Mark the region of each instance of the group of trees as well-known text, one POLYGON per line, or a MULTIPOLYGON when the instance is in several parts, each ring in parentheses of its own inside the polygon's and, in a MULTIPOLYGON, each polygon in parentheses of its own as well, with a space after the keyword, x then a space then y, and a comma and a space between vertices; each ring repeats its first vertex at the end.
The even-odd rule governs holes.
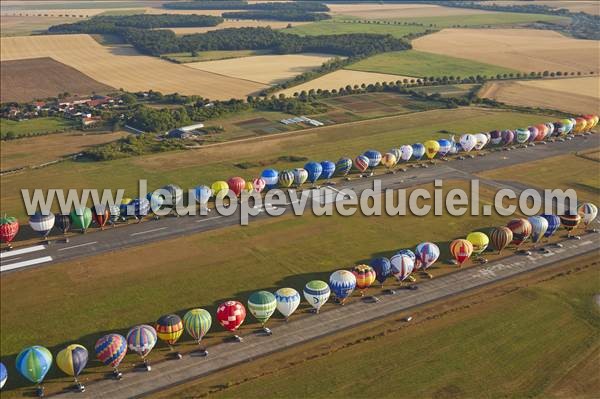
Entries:
POLYGON ((252 10, 248 11, 226 12, 222 14, 223 17, 229 19, 239 19, 262 20, 293 21, 317 21, 331 19, 331 15, 324 13, 319 13, 307 12, 299 10, 252 10))
POLYGON ((230 1, 226 0, 220 1, 204 1, 199 1, 166 3, 162 6, 167 9, 205 10, 260 10, 287 11, 291 10, 309 12, 326 12, 330 10, 326 5, 318 2, 298 2, 294 1, 288 2, 276 2, 254 3, 249 3, 245 1, 230 1))

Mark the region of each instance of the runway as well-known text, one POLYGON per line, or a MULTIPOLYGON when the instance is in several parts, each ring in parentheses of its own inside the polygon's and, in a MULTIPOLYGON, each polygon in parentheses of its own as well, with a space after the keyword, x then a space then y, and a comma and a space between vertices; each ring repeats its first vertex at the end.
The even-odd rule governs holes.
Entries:
MULTIPOLYGON (((0 254, 0 273, 11 273, 34 267, 44 267, 56 263, 158 241, 236 225, 240 222, 239 210, 231 216, 220 216, 215 210, 206 216, 168 216, 156 221, 132 222, 113 228, 109 227, 103 231, 98 230, 70 237, 68 244, 54 234, 49 242, 28 247, 5 251, 0 254)), ((338 183, 334 188, 322 188, 318 197, 311 200, 325 201, 327 191, 334 192, 343 188, 349 188, 358 193, 372 186, 374 177, 381 180, 383 189, 389 188, 394 189, 407 188, 432 182, 435 179, 470 179, 474 173, 509 166, 573 152, 595 148, 600 145, 600 135, 578 136, 571 141, 538 144, 534 147, 505 151, 491 152, 484 156, 446 162, 441 161, 427 168, 410 168, 405 172, 399 172, 395 174, 385 174, 382 170, 378 170, 376 176, 338 183)), ((259 215, 250 218, 250 223, 269 217, 264 208, 259 210, 259 215)), ((287 214, 292 208, 292 204, 288 203, 283 209, 287 214)), ((501 187, 506 187, 507 183, 496 183, 501 187)), ((512 177, 507 175, 507 181, 512 177)), ((524 187, 516 187, 520 190, 524 187)))

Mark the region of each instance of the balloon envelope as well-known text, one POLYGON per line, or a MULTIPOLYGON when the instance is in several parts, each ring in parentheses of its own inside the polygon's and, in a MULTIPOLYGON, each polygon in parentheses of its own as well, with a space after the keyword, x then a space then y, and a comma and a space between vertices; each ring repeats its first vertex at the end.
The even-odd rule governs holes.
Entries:
POLYGON ((537 243, 544 235, 548 228, 548 220, 541 216, 532 216, 528 218, 528 220, 532 227, 531 238, 533 243, 537 243))
POLYGON ((316 162, 309 162, 304 165, 304 168, 308 174, 308 181, 311 183, 315 183, 318 178, 322 175, 323 169, 320 163, 316 162))
POLYGON ((593 222, 596 218, 598 214, 598 209, 595 204, 589 203, 584 203, 578 207, 578 212, 581 217, 583 222, 586 226, 593 222))
POLYGON ((404 281, 413 271, 415 267, 415 261, 408 254, 399 252, 390 258, 391 270, 392 275, 399 281, 404 281))
POLYGON ((346 270, 338 270, 331 274, 329 281, 329 285, 335 296, 342 302, 351 295, 355 288, 357 283, 356 278, 354 274, 346 270))
POLYGON ((527 219, 519 218, 515 218, 508 222, 507 227, 512 231, 513 235, 513 239, 511 243, 518 246, 530 237, 532 231, 532 227, 527 219))
POLYGON ((195 200, 201 205, 205 206, 208 202, 210 198, 213 194, 211 188, 205 185, 202 185, 195 188, 194 191, 195 200))
POLYGON ((226 301, 220 305, 217 309, 216 317, 220 324, 227 330, 232 332, 238 329, 244 321, 246 316, 246 310, 244 306, 240 302, 236 301, 226 301))
POLYGON ((362 154, 368 158, 369 168, 374 168, 380 164, 382 158, 382 154, 378 151, 374 150, 369 150, 362 154))
POLYGON ((390 259, 383 257, 373 259, 370 263, 371 267, 375 270, 376 276, 377 281, 383 284, 387 278, 391 275, 391 268, 390 259))
POLYGON ((216 181, 211 185, 211 189, 213 193, 213 195, 217 198, 223 198, 228 194, 229 190, 229 186, 227 182, 225 181, 216 181))
POLYGON ((98 340, 95 345, 95 349, 96 357, 104 364, 114 368, 118 367, 127 352, 127 342, 125 338, 118 334, 108 334, 98 340))
POLYGON ((157 332, 152 326, 146 325, 139 325, 130 329, 126 337, 129 350, 133 351, 143 358, 149 354, 154 347, 157 341, 157 332))
POLYGON ((277 307, 277 302, 275 296, 271 292, 265 291, 259 291, 250 295, 248 302, 248 308, 250 312, 254 317, 258 321, 263 325, 266 323, 275 311, 277 307))
POLYGON ((92 212, 90 208, 78 208, 72 210, 70 214, 72 224, 72 228, 84 231, 88 228, 91 223, 92 219, 92 212))
POLYGON ((18 354, 15 363, 17 371, 24 377, 31 382, 37 384, 41 383, 50 369, 53 361, 52 355, 49 350, 41 346, 32 346, 25 349, 18 354))
POLYGON ((295 289, 291 288, 281 288, 275 292, 275 296, 277 303, 277 309, 283 316, 287 318, 296 311, 299 305, 301 300, 300 295, 295 289))
POLYGON ((544 218, 548 221, 548 227, 544 235, 545 238, 552 236, 557 230, 560 226, 560 218, 558 215, 550 214, 541 214, 540 216, 544 218))
POLYGON ((459 142, 461 146, 464 151, 469 152, 474 148, 477 143, 477 140, 475 136, 471 134, 463 134, 460 138, 459 142))
POLYGON ((508 227, 503 226, 493 229, 490 233, 490 240, 494 248, 500 252, 505 248, 512 242, 513 238, 513 232, 508 227))
POLYGON ((404 145, 400 147, 401 156, 401 160, 406 162, 409 161, 413 154, 413 147, 409 145, 404 145))
POLYGON ((184 316, 183 321, 185 329, 190 336, 199 343, 209 330, 212 324, 212 317, 208 311, 200 308, 198 308, 189 310, 184 316))
POLYGON ((86 348, 78 344, 72 344, 60 351, 56 356, 56 362, 58 367, 66 374, 70 376, 77 377, 86 366, 88 361, 88 352, 86 348))
POLYGON ((231 177, 227 182, 229 190, 230 190, 234 193, 236 197, 240 196, 241 192, 243 191, 245 187, 245 183, 246 183, 244 179, 238 176, 234 177, 231 177))
POLYGON ((436 244, 429 242, 424 242, 416 246, 415 254, 417 259, 419 262, 419 268, 424 270, 431 266, 438 258, 440 254, 439 248, 436 244))
POLYGON ((315 309, 318 311, 327 301, 331 293, 331 289, 325 282, 318 280, 312 280, 306 284, 303 290, 303 294, 308 303, 315 309))
POLYGON ((440 148, 440 144, 435 140, 429 140, 424 143, 424 144, 426 152, 426 155, 428 159, 433 159, 437 154, 440 148))
POLYGON ((30 227, 35 231, 44 237, 48 235, 53 227, 55 222, 55 216, 52 212, 47 215, 44 215, 38 211, 34 215, 30 217, 29 222, 30 227))
POLYGON ((0 362, 0 389, 2 389, 6 382, 8 377, 8 373, 6 368, 4 364, 0 362))
POLYGON ((371 267, 363 264, 364 265, 359 265, 355 266, 352 270, 356 280, 356 287, 362 292, 368 288, 373 284, 376 279, 376 274, 375 270, 371 267))
POLYGON ((157 337, 168 344, 172 345, 176 343, 183 333, 184 329, 182 320, 178 315, 174 314, 168 314, 162 316, 157 320, 155 328, 156 329, 157 337))
POLYGON ((284 188, 290 187, 294 181, 294 172, 289 170, 285 170, 279 173, 279 185, 284 188))
POLYGON ((353 165, 352 159, 344 157, 340 158, 336 164, 336 169, 335 173, 338 175, 342 176, 346 176, 351 169, 353 165))
POLYGON ((293 173, 294 177, 294 184, 298 187, 299 187, 307 181, 309 175, 307 171, 303 168, 296 168, 293 173))
POLYGON ((9 243, 13 241, 19 230, 19 224, 17 219, 9 216, 5 216, 0 218, 0 241, 2 242, 9 243))
POLYGON ((383 155, 381 162, 385 167, 389 169, 393 167, 397 162, 397 159, 395 155, 391 153, 387 153, 383 155))
POLYGON ((489 243, 489 239, 487 235, 481 232, 472 232, 467 235, 466 239, 472 244, 473 248, 473 254, 478 255, 485 251, 489 243))
POLYGON ((321 162, 322 172, 320 178, 326 180, 331 178, 335 172, 336 166, 334 162, 326 160, 321 162))
POLYGON ((470 258, 473 252, 473 244, 467 239, 456 239, 451 242, 449 246, 450 252, 459 265, 461 265, 470 258))
POLYGON ((416 160, 420 160, 423 156, 424 155, 426 150, 424 145, 420 143, 417 143, 412 145, 413 152, 412 155, 416 160))
POLYGON ((438 154, 442 157, 446 156, 451 150, 452 148, 452 142, 446 139, 442 139, 438 140, 439 147, 438 154))
POLYGON ((267 169, 262 172, 260 177, 264 180, 266 184, 266 188, 269 189, 274 188, 278 183, 279 176, 278 175, 278 171, 274 169, 267 169))
POLYGON ((360 155, 355 158, 354 163, 354 167, 361 172, 365 172, 368 169, 369 165, 369 160, 366 156, 362 155, 360 155))

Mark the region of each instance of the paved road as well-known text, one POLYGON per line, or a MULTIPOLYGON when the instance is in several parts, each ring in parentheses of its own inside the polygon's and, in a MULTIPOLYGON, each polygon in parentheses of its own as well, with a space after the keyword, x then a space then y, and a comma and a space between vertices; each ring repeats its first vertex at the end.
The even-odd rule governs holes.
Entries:
MULTIPOLYGON (((97 231, 72 237, 69 243, 64 243, 60 240, 41 245, 17 249, 0 254, 0 273, 14 272, 30 267, 46 266, 50 264, 138 245, 238 224, 240 219, 239 212, 226 218, 213 212, 207 216, 187 217, 165 217, 158 221, 147 221, 139 224, 133 223, 104 231, 97 231)), ((572 141, 550 143, 525 149, 519 149, 508 152, 494 152, 482 157, 460 161, 440 162, 435 167, 413 169, 395 174, 380 174, 375 177, 382 179, 382 188, 405 188, 431 182, 435 179, 460 179, 471 178, 474 173, 489 170, 596 147, 600 146, 600 135, 578 137, 572 141)), ((358 193, 372 186, 372 178, 364 178, 342 183, 332 189, 323 188, 317 200, 322 201, 327 190, 337 190, 348 187, 358 193)), ((269 217, 262 209, 260 214, 250 221, 269 217)), ((286 212, 291 211, 291 205, 287 204, 286 212)), ((507 184, 499 184, 505 188, 507 184)))
POLYGON ((264 356, 302 343, 421 305, 493 283, 576 256, 594 251, 600 255, 600 234, 587 234, 580 240, 566 240, 563 248, 553 248, 549 254, 535 254, 531 256, 515 255, 484 266, 478 266, 453 273, 420 283, 418 291, 398 290, 397 295, 380 295, 380 303, 365 303, 354 297, 350 303, 319 314, 296 319, 274 328, 272 337, 255 334, 244 336, 244 343, 222 343, 209 348, 210 354, 206 359, 187 355, 181 361, 166 361, 154 364, 151 373, 141 372, 126 373, 121 381, 104 380, 88 384, 86 393, 64 393, 56 396, 67 398, 132 398, 139 397, 199 378, 210 373, 264 356))

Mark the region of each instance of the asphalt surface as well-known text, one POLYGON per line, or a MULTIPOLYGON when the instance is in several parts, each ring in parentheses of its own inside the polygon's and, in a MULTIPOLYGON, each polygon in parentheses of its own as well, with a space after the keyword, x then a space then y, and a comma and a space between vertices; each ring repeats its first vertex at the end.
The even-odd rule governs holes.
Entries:
POLYGON ((272 329, 273 335, 269 336, 256 333, 243 336, 244 342, 225 342, 209 347, 209 357, 185 355, 182 360, 171 360, 153 364, 151 372, 140 371, 125 373, 123 379, 119 381, 109 379, 87 384, 87 391, 83 393, 66 392, 55 396, 67 398, 133 398, 140 397, 202 377, 210 373, 264 356, 321 337, 424 304, 485 286, 536 269, 547 267, 560 261, 594 251, 600 255, 600 234, 591 233, 584 236, 579 240, 567 240, 563 242, 563 248, 551 248, 549 254, 535 253, 530 256, 514 255, 496 262, 459 271, 420 283, 418 290, 399 289, 395 295, 379 295, 379 303, 366 303, 355 296, 344 306, 339 306, 325 312, 296 319, 272 329))
MULTIPOLYGON (((230 216, 221 216, 214 211, 205 216, 169 216, 156 220, 147 220, 141 223, 121 224, 114 228, 108 227, 103 232, 99 230, 71 237, 68 243, 53 235, 48 243, 2 252, 0 256, 0 273, 17 272, 26 268, 47 266, 56 263, 158 241, 239 224, 240 220, 239 211, 230 216)), ((338 184, 333 188, 322 188, 318 196, 311 199, 322 202, 326 200, 326 191, 333 190, 332 194, 343 188, 349 188, 358 193, 372 186, 374 177, 382 180, 382 189, 390 189, 406 188, 431 182, 435 179, 473 179, 472 174, 568 153, 598 147, 600 143, 600 135, 578 136, 570 141, 541 144, 525 149, 520 148, 510 151, 491 152, 485 156, 447 162, 440 161, 428 168, 410 168, 405 172, 399 172, 395 174, 385 174, 382 169, 378 170, 376 176, 369 178, 358 178, 338 184)), ((523 185, 519 187, 489 180, 481 181, 499 187, 512 187, 522 191, 523 185)), ((263 207, 258 215, 250 218, 250 223, 269 216, 263 207)), ((289 202, 284 208, 285 212, 290 212, 292 206, 289 202)))

